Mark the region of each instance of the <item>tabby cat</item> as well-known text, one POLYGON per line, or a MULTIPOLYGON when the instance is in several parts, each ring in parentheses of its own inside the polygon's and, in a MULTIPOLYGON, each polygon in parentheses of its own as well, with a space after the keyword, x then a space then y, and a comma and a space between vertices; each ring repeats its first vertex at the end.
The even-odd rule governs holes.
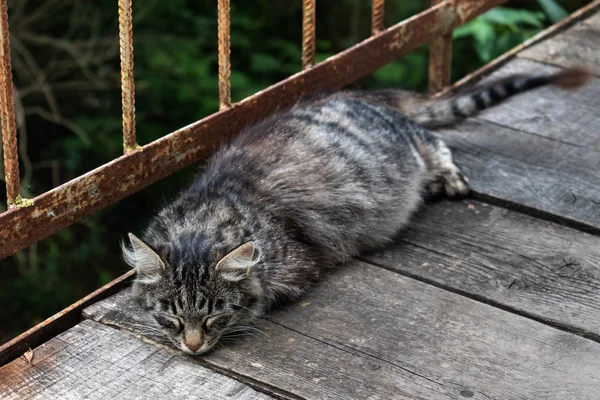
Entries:
POLYGON ((590 76, 584 71, 574 69, 548 76, 513 76, 477 89, 468 94, 438 100, 416 99, 394 90, 366 92, 342 92, 314 97, 247 129, 215 155, 203 174, 155 217, 141 239, 129 233, 130 245, 122 244, 124 259, 138 272, 132 293, 177 347, 190 354, 201 354, 211 349, 220 339, 247 326, 278 302, 299 297, 329 268, 349 261, 366 250, 384 247, 407 222, 421 203, 425 194, 463 197, 469 192, 467 181, 453 161, 449 147, 425 128, 447 125, 475 114, 515 94, 549 84, 568 88, 583 85, 590 76))

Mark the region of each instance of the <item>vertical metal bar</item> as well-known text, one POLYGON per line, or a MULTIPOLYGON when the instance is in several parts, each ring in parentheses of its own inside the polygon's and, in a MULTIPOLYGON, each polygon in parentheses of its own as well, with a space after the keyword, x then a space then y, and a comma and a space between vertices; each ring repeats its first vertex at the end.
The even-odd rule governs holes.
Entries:
POLYGON ((132 0, 118 0, 119 27, 120 52, 121 72, 122 108, 123 143, 125 155, 140 148, 137 144, 136 139, 135 112, 135 95, 134 76, 133 74, 134 64, 132 24, 132 0))
POLYGON ((17 134, 12 76, 8 18, 7 0, 1 0, 0 9, 0 109, 5 176, 8 208, 15 207, 20 201, 20 181, 18 163, 17 134))
POLYGON ((231 69, 230 60, 230 0, 218 0, 218 69, 219 91, 219 109, 225 109, 231 107, 231 94, 230 73, 231 69))
POLYGON ((315 64, 315 36, 316 14, 315 10, 316 0, 303 0, 303 10, 302 33, 302 61, 303 69, 307 69, 315 64))
MULTIPOLYGON (((452 43, 452 34, 450 34, 443 36, 432 41, 430 45, 429 70, 429 93, 432 94, 437 93, 445 87, 448 86, 451 80, 452 43)), ((432 0, 432 5, 435 5, 444 1, 445 0, 432 0)), ((455 6, 457 0, 453 0, 451 5, 455 6)))
POLYGON ((372 34, 373 36, 385 30, 384 19, 385 0, 372 0, 372 25, 371 23, 372 30, 372 34))

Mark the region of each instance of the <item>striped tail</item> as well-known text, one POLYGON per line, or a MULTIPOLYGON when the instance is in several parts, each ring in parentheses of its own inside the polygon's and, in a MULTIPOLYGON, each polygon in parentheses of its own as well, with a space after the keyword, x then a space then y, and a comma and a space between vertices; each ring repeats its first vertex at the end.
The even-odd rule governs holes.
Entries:
POLYGON ((516 75, 496 81, 475 89, 469 93, 447 98, 434 99, 423 102, 417 107, 411 107, 405 111, 411 119, 428 128, 435 128, 453 124, 466 118, 474 116, 486 109, 496 105, 514 95, 547 85, 554 85, 566 89, 575 89, 588 83, 593 75, 586 70, 579 68, 572 68, 551 75, 539 76, 516 75))

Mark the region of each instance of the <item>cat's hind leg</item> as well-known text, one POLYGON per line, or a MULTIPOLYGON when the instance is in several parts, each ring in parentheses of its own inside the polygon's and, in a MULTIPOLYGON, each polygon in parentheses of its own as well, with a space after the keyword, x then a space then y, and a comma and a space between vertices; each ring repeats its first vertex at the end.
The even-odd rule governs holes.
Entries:
POLYGON ((426 137, 420 138, 416 138, 416 147, 423 158, 428 169, 427 190, 432 197, 446 196, 450 198, 461 198, 466 196, 469 192, 468 181, 453 161, 451 151, 443 141, 427 132, 426 137))

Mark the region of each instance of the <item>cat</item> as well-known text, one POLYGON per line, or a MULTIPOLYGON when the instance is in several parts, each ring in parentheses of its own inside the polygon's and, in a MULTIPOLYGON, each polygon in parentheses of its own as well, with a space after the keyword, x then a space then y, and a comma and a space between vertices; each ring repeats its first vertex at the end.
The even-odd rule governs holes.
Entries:
POLYGON ((176 347, 189 354, 201 354, 211 350, 221 338, 243 330, 274 305, 284 300, 296 299, 310 288, 326 270, 349 261, 363 252, 384 247, 410 219, 426 194, 458 198, 468 195, 468 184, 443 141, 425 129, 448 125, 474 115, 518 93, 549 84, 568 88, 582 86, 592 76, 579 68, 546 76, 515 76, 497 81, 463 95, 431 100, 409 96, 398 90, 341 92, 316 96, 247 129, 217 152, 205 171, 152 220, 142 239, 129 233, 130 244, 122 243, 123 259, 138 272, 131 292, 176 347))

